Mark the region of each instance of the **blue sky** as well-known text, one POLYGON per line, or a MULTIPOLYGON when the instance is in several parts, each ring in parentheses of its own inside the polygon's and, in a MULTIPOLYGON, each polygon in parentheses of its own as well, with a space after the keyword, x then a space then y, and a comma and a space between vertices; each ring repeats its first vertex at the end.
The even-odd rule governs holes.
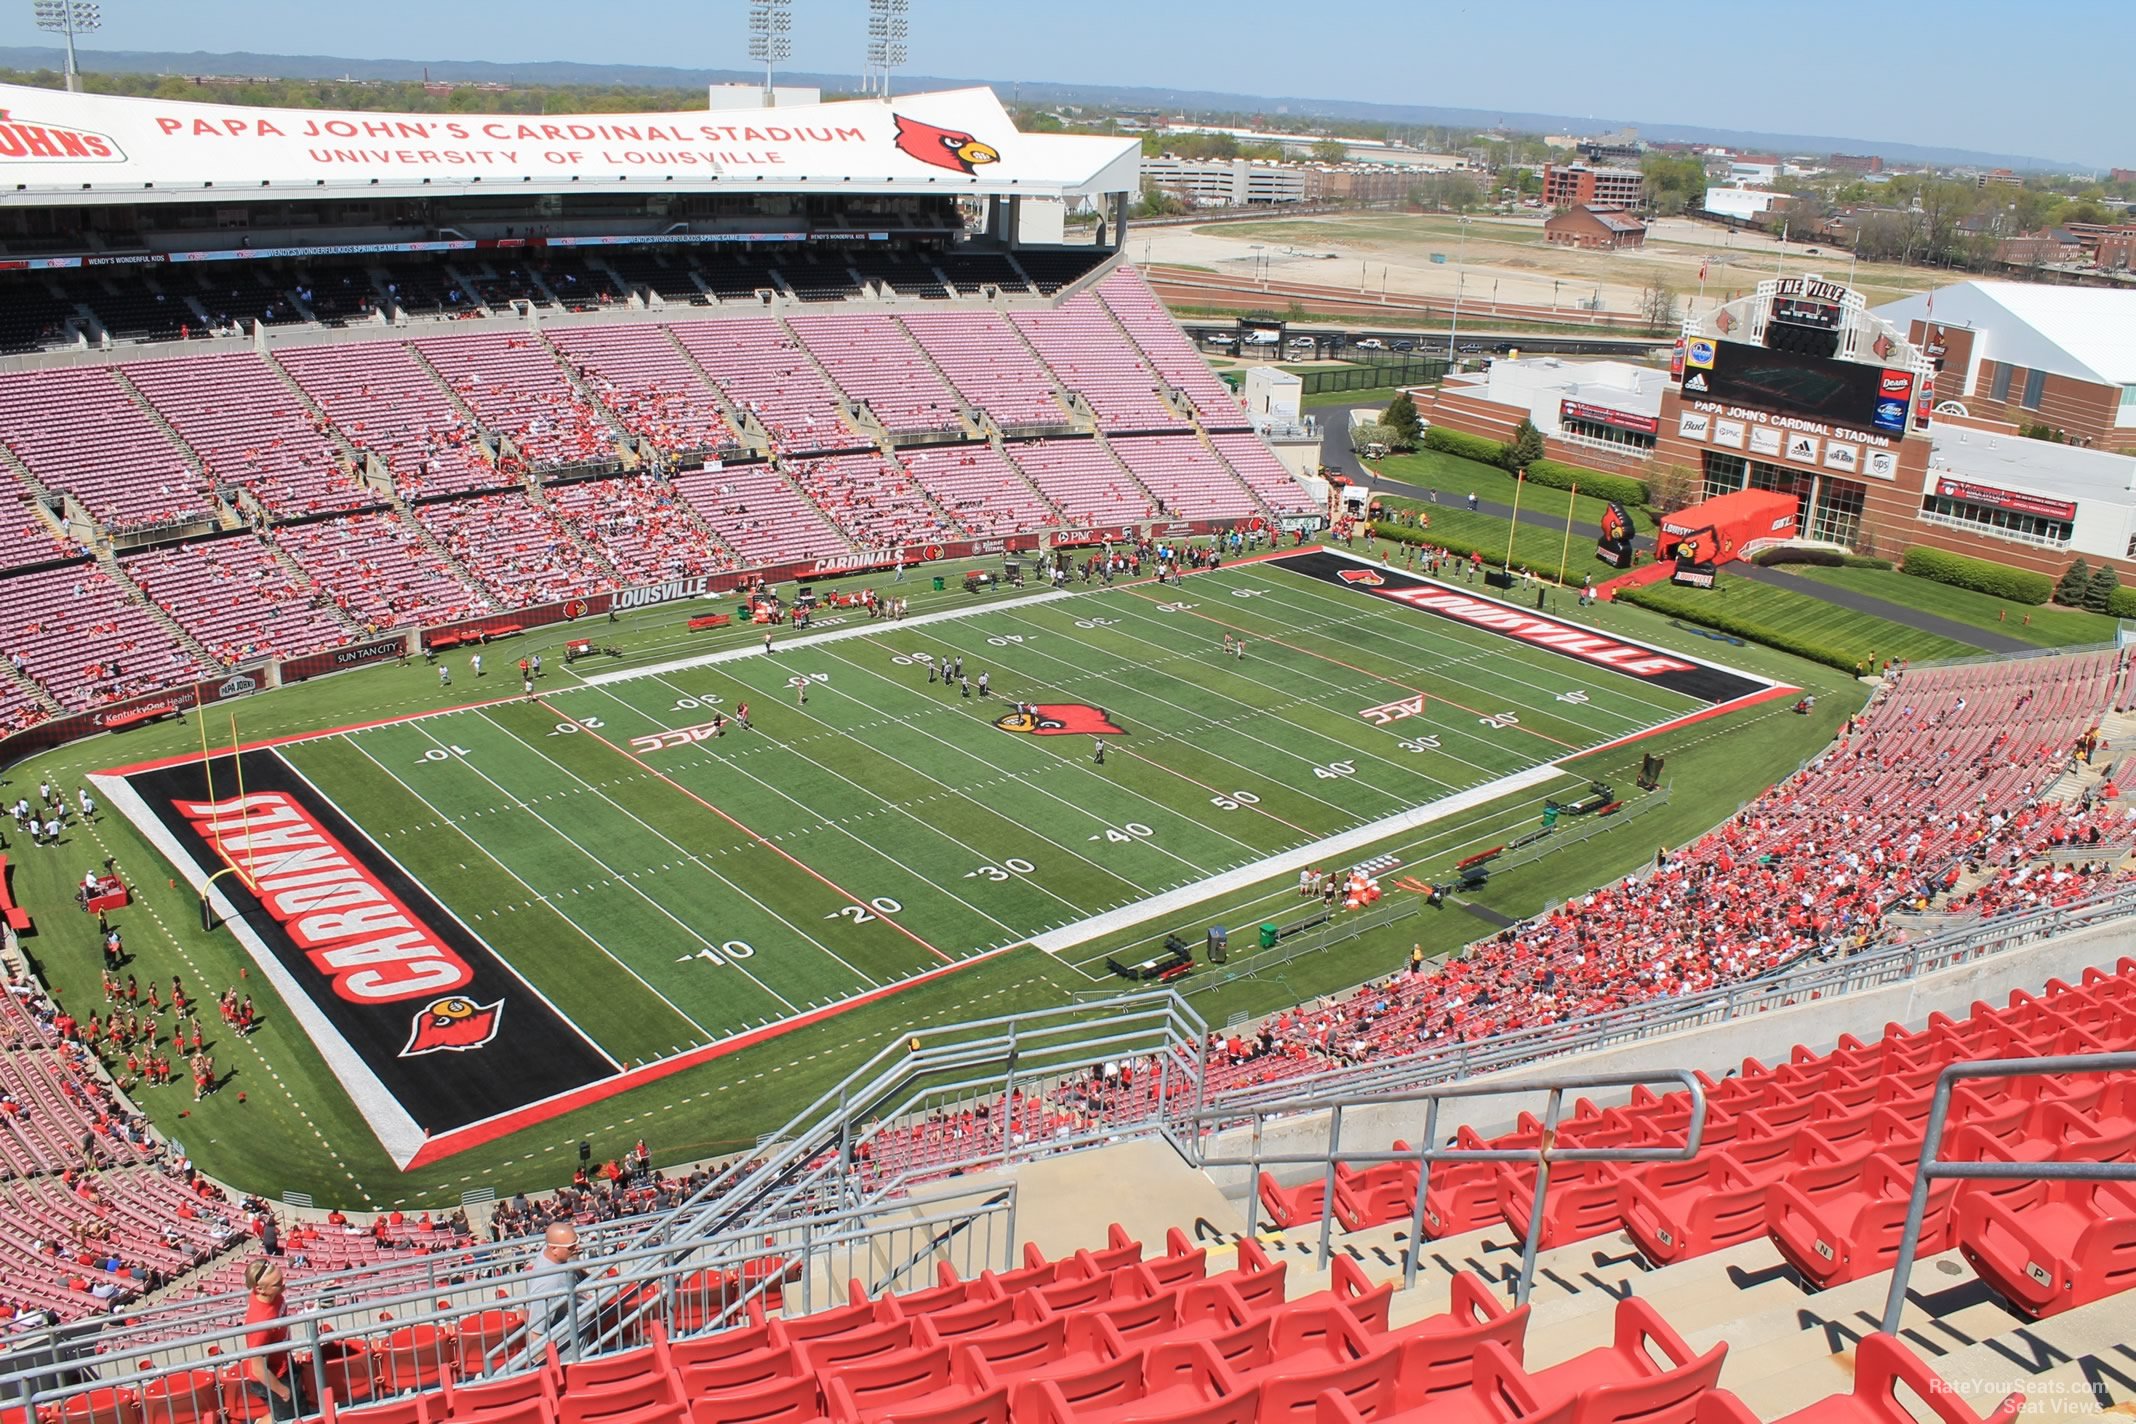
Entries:
MULTIPOLYGON (((2066 0, 2045 9, 1953 0, 1931 8, 1856 0, 1359 0, 1321 7, 1290 0, 1069 0, 912 0, 911 71, 936 75, 1130 84, 1631 118, 1739 129, 1853 136, 2136 166, 2117 71, 2136 50, 2136 5, 2127 0, 2066 0)), ((744 0, 635 0, 623 7, 576 0, 361 0, 102 0, 106 29, 89 43, 127 49, 304 53, 415 59, 580 60, 728 68, 745 65, 744 0)), ((855 73, 861 62, 865 0, 795 0, 794 69, 855 73)), ((27 0, 0 0, 0 45, 39 44, 27 0)))

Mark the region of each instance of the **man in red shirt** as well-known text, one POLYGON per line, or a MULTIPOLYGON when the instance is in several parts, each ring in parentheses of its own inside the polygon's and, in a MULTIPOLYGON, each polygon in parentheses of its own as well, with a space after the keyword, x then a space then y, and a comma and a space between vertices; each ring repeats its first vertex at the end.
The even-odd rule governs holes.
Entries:
POLYGON ((300 1383, 293 1370, 288 1345, 289 1331, 281 1316, 285 1279, 278 1263, 265 1257, 250 1262, 243 1273, 250 1294, 245 1317, 247 1350, 268 1350, 248 1361, 248 1392, 266 1404, 273 1421, 295 1420, 302 1411, 300 1383))

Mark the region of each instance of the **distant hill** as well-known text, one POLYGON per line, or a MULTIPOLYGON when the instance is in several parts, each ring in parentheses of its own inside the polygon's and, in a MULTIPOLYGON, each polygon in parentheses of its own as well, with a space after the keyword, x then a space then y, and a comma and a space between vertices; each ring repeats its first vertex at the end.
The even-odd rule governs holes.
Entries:
MULTIPOLYGON (((1634 114, 1580 117, 1524 111, 1453 108, 1147 87, 1078 84, 1001 78, 953 78, 900 73, 896 83, 906 92, 987 84, 1024 102, 1267 114, 1423 125, 1497 127, 1528 132, 1603 132, 1634 125, 1648 140, 1718 144, 1748 150, 1806 154, 1875 153, 1895 162, 2067 172, 2091 172, 2095 165, 2057 159, 1908 144, 1878 138, 1782 134, 1649 122, 1634 114)), ((81 51, 85 69, 130 73, 414 81, 422 78, 469 83, 694 88, 717 82, 757 82, 760 71, 677 68, 561 61, 512 64, 461 60, 366 60, 330 56, 114 51, 81 51)), ((18 69, 59 68, 64 51, 42 47, 0 47, 0 67, 18 69)), ((845 92, 858 91, 859 76, 791 71, 780 74, 786 82, 845 92)))

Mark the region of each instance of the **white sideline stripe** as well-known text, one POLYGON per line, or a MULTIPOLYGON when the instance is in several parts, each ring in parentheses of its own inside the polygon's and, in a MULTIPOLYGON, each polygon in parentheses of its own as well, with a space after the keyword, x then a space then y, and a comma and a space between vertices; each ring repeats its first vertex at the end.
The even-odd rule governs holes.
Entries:
POLYGON ((103 794, 108 805, 123 812, 132 824, 184 876, 197 895, 205 889, 212 905, 296 1018, 398 1168, 405 1170, 426 1141, 426 1134, 323 1013, 218 885, 209 885, 206 874, 124 777, 92 772, 89 778, 103 794))
MULTIPOLYGON (((824 632, 795 635, 791 644, 782 640, 791 630, 790 625, 774 625, 781 637, 771 658, 790 648, 812 648, 828 642, 861 637, 878 636, 894 628, 905 628, 996 613, 1010 606, 1021 608, 1104 591, 1111 585, 1095 585, 1087 589, 1061 589, 1025 595, 1004 603, 984 602, 965 608, 939 610, 898 620, 865 619, 857 625, 824 632)), ((752 644, 639 668, 586 675, 582 680, 586 686, 597 686, 666 674, 766 655, 760 646, 752 644)), ((733 602, 738 594, 723 601, 733 602)))
POLYGON ((1506 796, 1531 789, 1569 773, 1552 763, 1542 763, 1438 800, 1404 810, 1303 847, 1294 847, 1187 886, 1035 936, 1031 942, 1042 951, 1056 955, 1085 941, 1148 921, 1237 890, 1314 861, 1334 859, 1388 837, 1419 828, 1506 796))

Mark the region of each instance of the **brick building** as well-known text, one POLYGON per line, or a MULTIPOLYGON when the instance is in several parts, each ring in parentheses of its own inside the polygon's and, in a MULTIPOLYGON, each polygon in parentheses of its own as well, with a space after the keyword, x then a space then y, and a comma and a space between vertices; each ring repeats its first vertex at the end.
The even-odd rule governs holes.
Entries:
POLYGON ((1970 416, 2019 425, 2043 424, 2065 433, 2073 442, 2112 451, 2136 454, 2136 292, 2001 281, 1973 281, 1938 289, 1932 297, 1917 296, 1879 308, 1875 313, 1909 334, 1940 364, 1936 386, 1938 402, 1958 402, 1970 416))
POLYGON ((1617 250, 1642 248, 1647 230, 1646 224, 1625 211, 1576 205, 1556 211, 1544 224, 1545 237, 1550 244, 1588 250, 1617 250))
POLYGON ((1582 206, 1633 209, 1642 206, 1644 201, 1644 174, 1636 169, 1592 167, 1583 164, 1551 165, 1544 166, 1542 201, 1546 207, 1582 206))

